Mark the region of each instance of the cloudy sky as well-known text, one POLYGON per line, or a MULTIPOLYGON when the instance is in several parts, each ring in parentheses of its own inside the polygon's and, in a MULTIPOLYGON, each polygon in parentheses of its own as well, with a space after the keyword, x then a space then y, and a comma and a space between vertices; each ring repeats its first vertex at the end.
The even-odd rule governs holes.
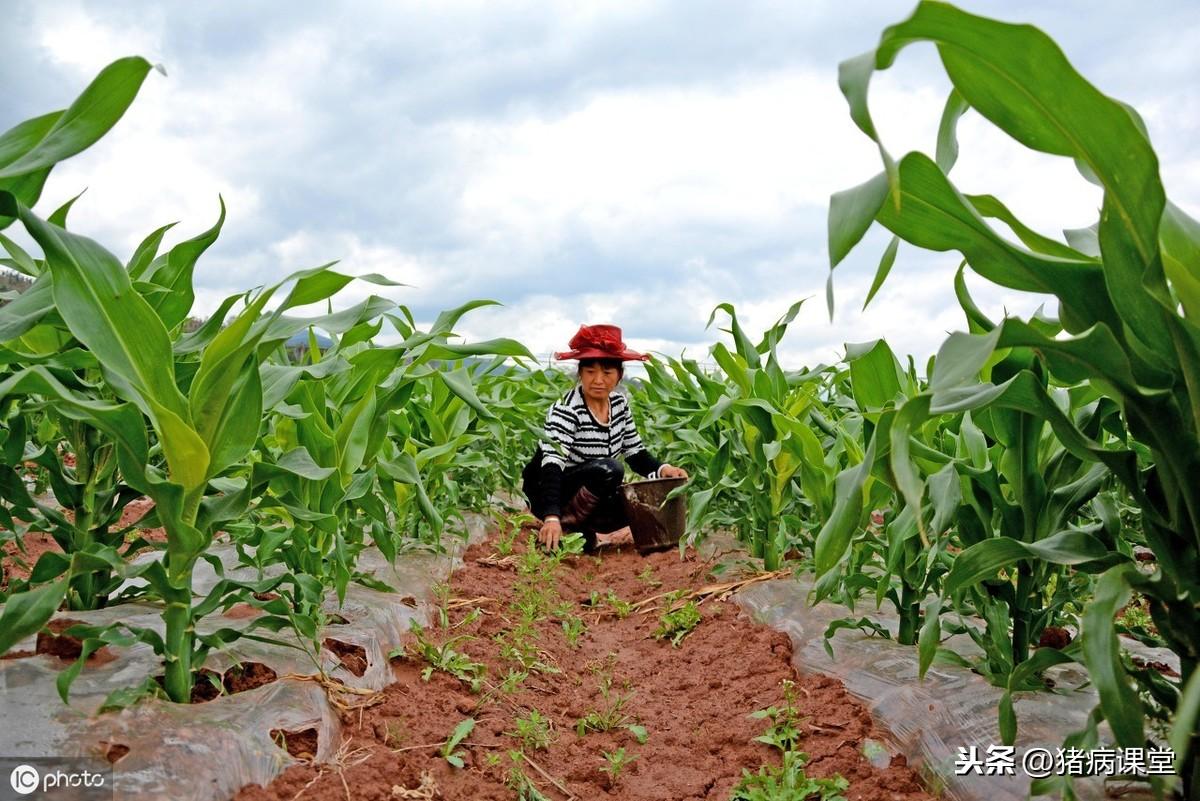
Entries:
MULTIPOLYGON (((8 4, 0 37, 0 128, 68 104, 98 70, 117 57, 137 53, 165 66, 168 77, 152 72, 129 113, 95 148, 55 169, 38 208, 45 214, 86 187, 70 223, 125 259, 145 233, 176 219, 179 239, 211 226, 222 194, 230 212, 222 237, 198 265, 198 313, 210 311, 227 295, 336 258, 349 273, 380 272, 411 286, 388 291, 422 320, 471 298, 494 298, 504 306, 472 312, 458 327, 467 338, 515 336, 540 355, 563 347, 580 322, 616 322, 635 347, 702 359, 720 333, 704 325, 717 302, 732 301, 750 331, 761 331, 798 299, 810 297, 781 349, 791 366, 836 360, 847 343, 886 337, 897 351, 926 357, 963 322, 951 289, 956 258, 903 247, 888 283, 865 312, 860 311, 886 236, 874 231, 836 272, 836 318, 830 324, 823 296, 828 266, 825 231, 828 196, 878 172, 878 154, 851 123, 836 84, 837 63, 874 47, 882 28, 909 15, 910 0, 486 2, 215 3, 17 1, 8 4)), ((1200 217, 1200 4, 1187 0, 1136 4, 1115 0, 1046 2, 963 0, 965 9, 1011 21, 1033 22, 1056 38, 1077 68, 1105 92, 1133 104, 1148 122, 1170 198, 1200 217)), ((1100 195, 1065 162, 1024 151, 972 113, 960 125, 961 156, 953 177, 963 191, 995 193, 1032 227, 1051 235, 1095 221, 1100 195)), ((871 85, 876 124, 893 154, 931 147, 948 85, 930 46, 911 47, 871 85)), ((991 288, 977 280, 970 283, 986 311, 1029 313, 1046 299, 991 288)))

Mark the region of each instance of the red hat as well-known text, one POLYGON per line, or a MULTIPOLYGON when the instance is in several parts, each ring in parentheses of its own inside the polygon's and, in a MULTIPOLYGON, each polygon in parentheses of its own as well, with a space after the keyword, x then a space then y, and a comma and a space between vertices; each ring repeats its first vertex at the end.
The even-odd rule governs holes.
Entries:
POLYGON ((570 351, 554 353, 555 359, 563 360, 599 358, 604 359, 618 359, 622 361, 645 361, 651 358, 648 354, 642 354, 628 349, 622 339, 622 331, 618 326, 601 324, 601 325, 582 325, 569 342, 570 351))

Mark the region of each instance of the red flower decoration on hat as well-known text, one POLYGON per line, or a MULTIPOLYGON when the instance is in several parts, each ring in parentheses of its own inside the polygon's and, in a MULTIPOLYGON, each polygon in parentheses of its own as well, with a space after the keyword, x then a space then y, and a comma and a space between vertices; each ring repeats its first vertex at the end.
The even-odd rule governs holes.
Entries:
POLYGON ((582 325, 569 342, 570 351, 554 353, 554 357, 560 360, 583 359, 595 358, 618 359, 622 361, 645 361, 650 359, 649 355, 636 352, 628 349, 623 341, 621 329, 617 326, 601 324, 601 325, 582 325))

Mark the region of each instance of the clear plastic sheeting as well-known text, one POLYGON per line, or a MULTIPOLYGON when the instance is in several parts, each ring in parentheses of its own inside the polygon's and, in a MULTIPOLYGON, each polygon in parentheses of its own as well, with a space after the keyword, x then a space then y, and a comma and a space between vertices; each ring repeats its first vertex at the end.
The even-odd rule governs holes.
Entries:
MULTIPOLYGON (((956 801, 1015 801, 1028 798, 1031 778, 1022 772, 1020 757, 1029 747, 1060 748, 1066 735, 1082 729, 1097 700, 1094 689, 1077 689, 1087 681, 1081 668, 1068 666, 1047 672, 1058 689, 1053 692, 1024 692, 1013 695, 1018 722, 1016 775, 954 775, 959 749, 976 746, 985 757, 989 746, 1001 744, 996 713, 1002 693, 981 676, 961 667, 934 665, 919 681, 917 648, 849 629, 839 630, 830 641, 835 655, 831 660, 822 643, 828 623, 846 616, 871 618, 895 634, 899 622, 893 614, 859 606, 853 614, 845 607, 827 601, 811 607, 806 600, 812 585, 805 579, 770 581, 752 585, 736 595, 734 600, 757 620, 788 634, 793 644, 794 662, 799 671, 820 673, 840 679, 851 693, 864 702, 891 739, 889 745, 925 774, 931 789, 944 788, 945 796, 956 801)), ((1101 778, 1076 779, 1076 791, 1082 798, 1098 799, 1106 797, 1101 778)), ((967 656, 978 650, 970 639, 960 634, 946 645, 967 656)), ((1151 651, 1127 642, 1130 650, 1151 651)), ((1170 659, 1157 651, 1153 658, 1170 659)))
MULTIPOLYGON (((239 639, 224 651, 211 653, 204 666, 220 673, 239 663, 258 662, 270 667, 280 678, 258 688, 189 706, 149 699, 119 712, 95 713, 112 690, 136 686, 161 671, 159 661, 148 644, 116 649, 106 658, 93 657, 71 687, 70 705, 64 705, 56 690, 57 675, 70 663, 48 655, 0 660, 0 753, 10 756, 106 756, 114 762, 115 797, 123 799, 191 799, 195 801, 225 801, 247 783, 267 784, 295 759, 273 742, 272 732, 316 734, 315 760, 331 760, 341 742, 339 718, 323 687, 317 682, 284 676, 317 676, 317 665, 305 651, 284 645, 239 639)), ((367 667, 360 677, 343 666, 337 656, 323 647, 317 659, 328 675, 350 687, 377 691, 392 681, 387 652, 399 645, 412 619, 428 624, 434 584, 447 578, 465 550, 462 541, 448 536, 449 554, 414 552, 402 555, 392 564, 374 548, 361 553, 357 568, 396 590, 390 594, 351 583, 342 606, 332 594, 325 606, 347 622, 327 626, 320 636, 363 648, 367 667)), ((154 604, 132 603, 90 612, 66 612, 58 615, 100 626, 117 621, 162 631, 161 609, 154 604)), ((229 575, 253 579, 258 571, 238 565, 232 545, 214 548, 229 575)), ((200 630, 248 626, 253 618, 214 614, 199 622, 200 630)), ((193 587, 200 595, 217 580, 210 566, 199 563, 193 587)), ((483 536, 487 518, 466 514, 468 542, 483 536)), ((258 633, 299 644, 293 632, 258 633)), ((16 650, 34 650, 35 637, 16 645, 16 650)))

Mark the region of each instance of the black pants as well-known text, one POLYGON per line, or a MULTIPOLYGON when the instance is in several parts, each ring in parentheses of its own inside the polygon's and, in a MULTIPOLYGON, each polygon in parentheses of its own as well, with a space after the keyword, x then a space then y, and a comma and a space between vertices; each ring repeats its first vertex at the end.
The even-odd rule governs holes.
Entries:
MULTIPOLYGON (((599 499, 595 509, 579 524, 571 528, 581 531, 585 537, 585 546, 589 551, 595 547, 595 533, 608 533, 628 525, 620 489, 624 476, 624 467, 616 459, 596 459, 577 465, 568 466, 563 473, 560 492, 560 508, 565 510, 580 490, 586 488, 599 499)), ((542 518, 541 499, 536 487, 527 483, 525 488, 534 514, 542 518)))

